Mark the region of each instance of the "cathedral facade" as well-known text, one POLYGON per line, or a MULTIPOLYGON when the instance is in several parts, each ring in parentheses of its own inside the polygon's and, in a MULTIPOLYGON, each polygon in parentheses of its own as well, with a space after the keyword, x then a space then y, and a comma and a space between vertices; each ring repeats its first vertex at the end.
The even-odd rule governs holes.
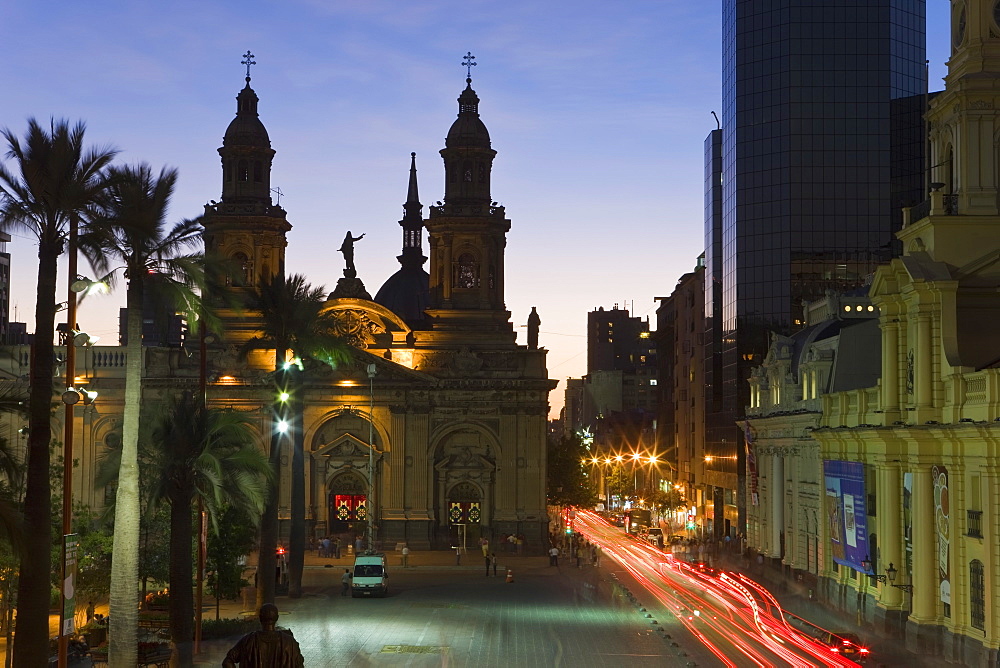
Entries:
MULTIPOLYGON (((529 552, 547 547, 548 521, 545 496, 548 393, 556 384, 548 378, 545 350, 537 347, 537 331, 528 346, 519 345, 504 300, 504 253, 510 222, 489 193, 494 152, 470 79, 458 99, 460 109, 441 152, 446 175, 445 197, 423 218, 418 196, 414 156, 404 211, 401 268, 371 297, 353 266, 353 236, 344 240, 345 273, 323 306, 335 319, 337 333, 351 345, 348 363, 309 366, 301 373, 307 526, 311 536, 347 532, 371 522, 377 538, 387 550, 404 541, 416 549, 445 548, 505 534, 522 534, 529 552), (429 244, 429 259, 422 248, 425 230, 429 244)), ((292 229, 282 208, 271 201, 270 172, 274 151, 257 111, 258 99, 247 78, 221 148, 222 196, 204 207, 205 250, 231 260, 233 268, 220 290, 237 299, 284 270, 286 235, 292 229)), ((206 346, 206 366, 200 366, 197 352, 159 348, 144 348, 144 402, 194 388, 204 374, 209 405, 242 411, 252 418, 265 452, 271 441, 274 396, 274 352, 242 354, 243 343, 260 333, 260 319, 253 313, 231 307, 219 309, 224 331, 206 346)), ((74 488, 82 501, 97 509, 105 503, 104 492, 93 489, 94 462, 114 443, 123 406, 125 348, 81 348, 77 383, 101 392, 98 403, 76 409, 75 442, 81 460, 74 488)), ((283 535, 287 535, 291 504, 291 439, 282 439, 279 509, 283 535)), ((26 355, 14 356, 14 367, 27 363, 26 355)))
MULTIPOLYGON (((443 201, 423 219, 412 153, 407 201, 404 206, 401 267, 371 298, 353 264, 353 238, 349 231, 341 247, 347 266, 324 307, 334 316, 338 333, 352 345, 350 363, 306 369, 301 385, 304 419, 307 517, 317 535, 339 531, 356 521, 372 521, 383 544, 406 542, 416 548, 445 547, 495 534, 523 534, 529 547, 543 545, 549 529, 545 506, 545 447, 549 389, 545 349, 519 346, 504 301, 504 251, 510 222, 489 192, 495 154, 470 79, 458 99, 459 111, 442 149, 446 186, 443 201), (429 271, 424 270, 423 236, 425 228, 429 243, 429 271)), ((233 291, 249 290, 284 268, 285 234, 291 229, 284 212, 270 200, 270 168, 274 151, 257 113, 257 97, 247 80, 220 151, 224 187, 221 201, 205 208, 206 251, 231 259, 239 268, 230 286, 233 291)), ((274 367, 224 354, 208 360, 213 378, 235 379, 274 367)), ((236 382, 213 387, 219 403, 238 398, 249 407, 271 399, 270 388, 236 382)), ((228 313, 220 353, 242 343, 257 330, 252 316, 228 313)), ((290 472, 283 457, 280 515, 288 517, 290 472)))

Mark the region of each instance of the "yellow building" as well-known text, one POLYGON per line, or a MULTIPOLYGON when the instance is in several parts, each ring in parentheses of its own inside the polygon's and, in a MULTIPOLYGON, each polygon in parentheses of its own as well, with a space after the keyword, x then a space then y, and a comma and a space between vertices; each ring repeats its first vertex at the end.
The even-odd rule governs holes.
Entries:
POLYGON ((996 327, 1000 317, 1000 9, 993 0, 952 0, 952 52, 945 90, 933 99, 928 113, 932 167, 929 200, 906 211, 899 236, 904 254, 876 271, 869 295, 879 311, 882 336, 881 382, 874 388, 823 396, 823 428, 813 432, 824 460, 860 462, 864 465, 871 570, 882 581, 875 583, 853 570, 835 567, 828 558, 822 575, 843 600, 849 591, 861 591, 875 606, 863 612, 890 626, 904 627, 909 648, 967 666, 996 665, 1000 643, 1000 345, 996 327))

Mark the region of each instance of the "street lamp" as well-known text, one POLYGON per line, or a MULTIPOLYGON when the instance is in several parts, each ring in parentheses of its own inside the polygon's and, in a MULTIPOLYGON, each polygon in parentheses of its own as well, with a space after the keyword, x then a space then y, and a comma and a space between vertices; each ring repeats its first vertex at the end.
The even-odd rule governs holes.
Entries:
POLYGON ((899 585, 895 584, 895 580, 899 571, 894 566, 891 561, 890 564, 886 571, 890 585, 905 591, 912 595, 913 593, 913 588, 912 584, 904 585, 899 585))
MULTIPOLYGON (((886 576, 877 574, 872 571, 872 563, 869 556, 867 554, 865 558, 862 562, 862 568, 872 581, 876 581, 884 584, 886 581, 886 576)), ((891 578, 895 579, 895 569, 891 578)), ((890 563, 890 568, 893 566, 890 563)))
POLYGON ((377 368, 376 364, 372 363, 367 365, 367 372, 370 384, 369 440, 368 438, 369 452, 369 503, 367 529, 368 537, 368 546, 369 552, 374 552, 373 533, 373 526, 375 518, 375 496, 373 427, 374 419, 374 391, 373 387, 374 379, 377 374, 377 368))

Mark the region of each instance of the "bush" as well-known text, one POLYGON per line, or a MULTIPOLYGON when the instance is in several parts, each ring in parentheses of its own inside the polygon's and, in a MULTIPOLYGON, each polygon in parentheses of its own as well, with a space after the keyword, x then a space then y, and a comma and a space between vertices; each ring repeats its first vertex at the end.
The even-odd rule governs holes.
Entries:
POLYGON ((248 616, 242 618, 202 619, 202 639, 208 640, 241 636, 261 629, 257 616, 248 616))

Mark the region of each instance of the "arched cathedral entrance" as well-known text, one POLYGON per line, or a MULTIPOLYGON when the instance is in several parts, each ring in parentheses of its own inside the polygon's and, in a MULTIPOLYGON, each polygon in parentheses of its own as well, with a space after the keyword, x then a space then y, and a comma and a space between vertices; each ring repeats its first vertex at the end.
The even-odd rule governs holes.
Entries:
POLYGON ((365 532, 369 521, 374 520, 378 524, 378 507, 384 502, 378 498, 381 462, 383 455, 381 448, 381 436, 377 429, 371 432, 367 416, 350 409, 343 409, 334 414, 321 427, 314 436, 311 457, 312 497, 316 514, 316 532, 323 536, 350 532, 356 534, 365 532), (369 433, 375 442, 373 447, 368 444, 369 433), (370 476, 374 474, 374 499, 370 476))
POLYGON ((446 542, 450 545, 466 545, 477 542, 481 536, 489 534, 496 466, 497 446, 491 434, 471 425, 466 425, 444 436, 437 446, 434 463, 437 492, 437 515, 439 519, 437 538, 439 545, 446 542))

